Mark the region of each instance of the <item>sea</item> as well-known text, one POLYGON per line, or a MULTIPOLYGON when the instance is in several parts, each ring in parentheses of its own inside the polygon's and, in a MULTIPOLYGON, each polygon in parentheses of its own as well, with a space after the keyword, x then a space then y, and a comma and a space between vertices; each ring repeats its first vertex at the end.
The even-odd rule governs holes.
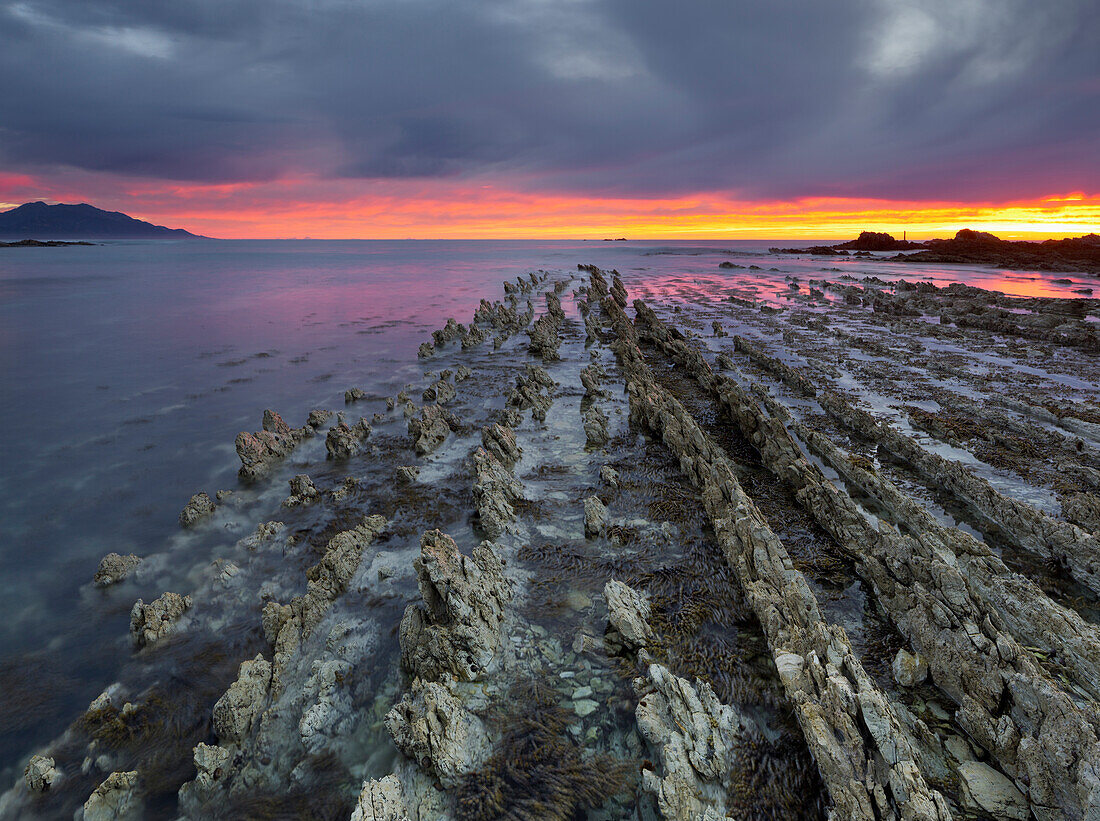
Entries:
POLYGON ((779 304, 789 297, 792 282, 843 276, 965 282, 1022 296, 1071 296, 1087 281, 1062 275, 973 268, 924 268, 876 259, 769 255, 768 247, 798 245, 798 241, 197 241, 174 242, 105 241, 94 246, 0 249, 0 660, 0 793, 15 784, 28 757, 60 735, 134 656, 127 634, 130 606, 138 595, 149 601, 167 589, 186 589, 194 567, 210 559, 218 534, 192 535, 180 529, 178 514, 194 492, 239 489, 234 441, 239 431, 258 431, 265 408, 275 409, 297 427, 312 408, 344 409, 344 390, 356 386, 378 400, 423 377, 416 347, 450 317, 467 323, 482 298, 502 298, 501 282, 542 270, 560 277, 584 262, 619 271, 650 298, 682 301, 713 298, 715 282, 728 294, 779 304), (123 595, 91 585, 100 557, 111 552, 159 557, 153 582, 128 587, 123 595))

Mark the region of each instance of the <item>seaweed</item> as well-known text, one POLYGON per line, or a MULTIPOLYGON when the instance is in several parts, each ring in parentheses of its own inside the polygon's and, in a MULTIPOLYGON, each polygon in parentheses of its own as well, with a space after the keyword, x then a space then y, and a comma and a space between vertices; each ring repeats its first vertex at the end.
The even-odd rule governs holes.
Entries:
POLYGON ((460 817, 472 821, 572 821, 585 810, 600 807, 610 798, 631 788, 635 780, 635 763, 600 754, 585 757, 580 746, 571 738, 567 728, 577 717, 559 705, 560 696, 553 687, 537 679, 518 682, 511 691, 514 712, 505 720, 503 737, 497 748, 481 769, 467 776, 456 791, 456 806, 460 817))

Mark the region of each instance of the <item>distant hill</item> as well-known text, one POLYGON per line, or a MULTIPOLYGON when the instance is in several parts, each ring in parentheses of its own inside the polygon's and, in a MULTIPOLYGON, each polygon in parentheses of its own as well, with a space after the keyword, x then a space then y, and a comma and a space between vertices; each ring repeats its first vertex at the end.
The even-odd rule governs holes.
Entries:
POLYGON ((48 205, 42 202, 30 202, 0 214, 0 237, 24 239, 186 239, 199 237, 183 229, 172 229, 135 219, 123 213, 106 211, 87 204, 65 205, 48 205))

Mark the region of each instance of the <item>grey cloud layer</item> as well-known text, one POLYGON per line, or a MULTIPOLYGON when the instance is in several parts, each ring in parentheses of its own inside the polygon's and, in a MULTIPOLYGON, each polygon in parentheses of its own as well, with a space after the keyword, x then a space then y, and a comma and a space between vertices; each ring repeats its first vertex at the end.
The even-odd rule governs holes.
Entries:
POLYGON ((774 0, 770 2, 615 0, 187 0, 26 0, 0 3, 0 160, 9 172, 64 167, 194 181, 260 180, 307 172, 336 177, 414 177, 502 174, 542 188, 630 196, 714 190, 750 197, 837 196, 991 199, 1100 188, 1100 3, 1089 0, 1039 4, 1022 0, 774 0))

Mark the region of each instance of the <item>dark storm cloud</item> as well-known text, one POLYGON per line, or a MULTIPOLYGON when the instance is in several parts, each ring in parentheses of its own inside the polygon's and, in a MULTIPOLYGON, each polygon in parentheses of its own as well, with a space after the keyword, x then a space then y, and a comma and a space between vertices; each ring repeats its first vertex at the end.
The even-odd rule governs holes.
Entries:
POLYGON ((1014 0, 863 0, 744 2, 722 0, 494 0, 488 1, 416 0, 26 0, 0 3, 0 158, 8 172, 63 167, 193 181, 261 180, 306 173, 340 177, 422 177, 487 174, 543 188, 631 196, 718 190, 749 197, 868 196, 980 200, 1100 188, 1100 5, 1093 0, 1038 4, 1014 0))

